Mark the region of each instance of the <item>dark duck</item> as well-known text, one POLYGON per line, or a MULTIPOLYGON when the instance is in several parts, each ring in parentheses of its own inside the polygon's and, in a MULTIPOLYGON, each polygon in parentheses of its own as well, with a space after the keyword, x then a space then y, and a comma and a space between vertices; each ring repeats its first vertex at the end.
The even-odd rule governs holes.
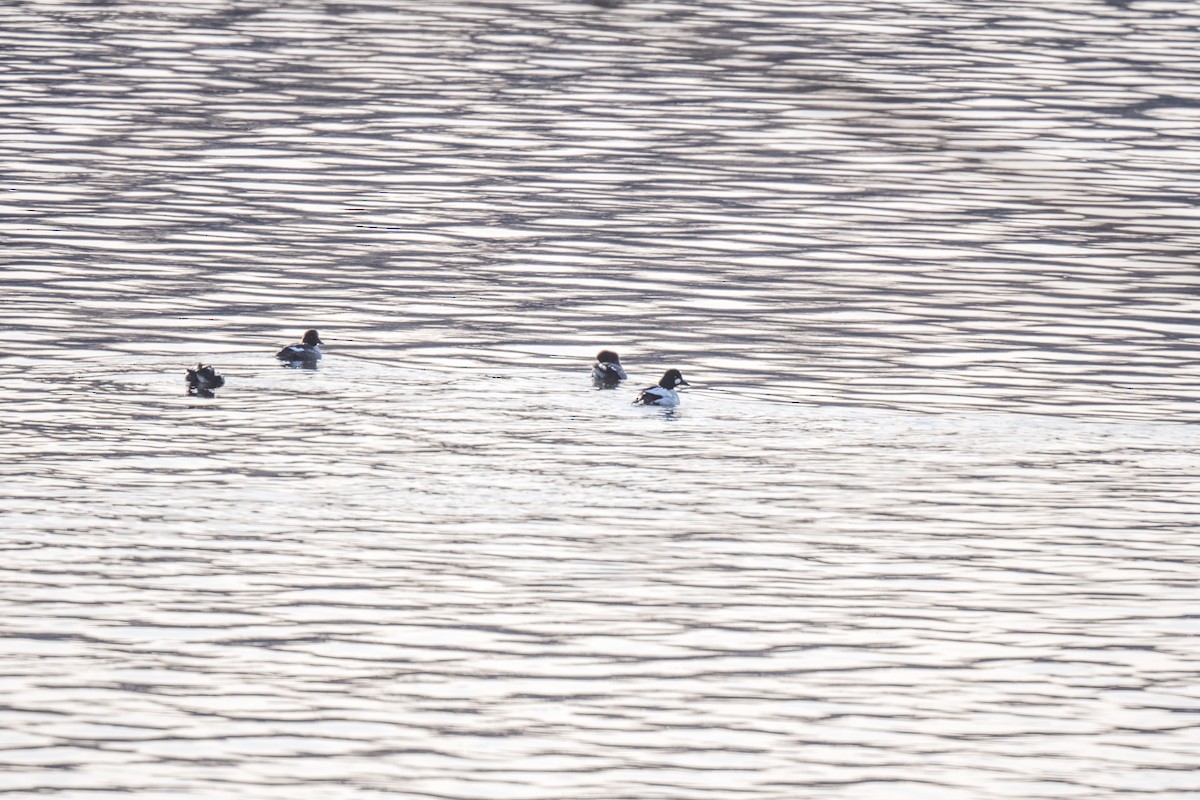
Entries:
POLYGON ((218 373, 214 366, 198 364, 195 369, 188 369, 186 377, 189 394, 207 397, 214 397, 214 391, 225 385, 225 378, 218 373))
POLYGON ((622 381, 626 380, 627 376, 625 371, 620 363, 619 356, 611 350, 601 350, 597 356, 591 372, 593 386, 602 389, 609 389, 616 388, 622 381))
POLYGON ((311 329, 305 332, 300 343, 287 346, 281 349, 275 357, 289 366, 315 367, 322 357, 320 347, 322 343, 317 330, 311 329))

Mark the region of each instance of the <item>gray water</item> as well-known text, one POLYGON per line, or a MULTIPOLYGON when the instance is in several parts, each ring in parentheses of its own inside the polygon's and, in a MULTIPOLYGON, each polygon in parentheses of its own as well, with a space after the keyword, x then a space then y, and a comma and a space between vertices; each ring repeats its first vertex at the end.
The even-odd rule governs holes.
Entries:
POLYGON ((10 0, 0 8, 0 542, 0 792, 8 796, 522 800, 1200 798, 1199 394, 1195 363, 1200 305, 1200 5, 1156 0, 878 3, 747 0, 544 2, 540 0, 67 2, 10 0), (674 365, 693 383, 676 412, 630 406, 634 393, 674 365), (313 326, 329 343, 319 371, 281 370, 271 355, 313 326), (591 390, 587 366, 601 346, 620 351, 632 380, 615 393, 591 390), (212 361, 229 379, 213 400, 185 396, 184 367, 212 361))

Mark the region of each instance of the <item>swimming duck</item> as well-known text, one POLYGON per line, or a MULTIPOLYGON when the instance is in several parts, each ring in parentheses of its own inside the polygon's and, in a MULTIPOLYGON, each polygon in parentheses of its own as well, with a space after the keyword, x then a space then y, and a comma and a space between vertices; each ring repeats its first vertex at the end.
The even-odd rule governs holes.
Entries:
POLYGON ((679 405, 680 400, 675 388, 681 386, 689 386, 678 369, 668 369, 664 374, 657 385, 642 389, 633 404, 672 407, 679 405))
POLYGON ((276 355, 279 360, 286 362, 291 366, 314 366, 322 357, 320 347, 322 343, 317 330, 311 329, 305 332, 300 343, 287 346, 280 350, 276 355))
POLYGON ((616 388, 620 382, 626 380, 627 376, 615 352, 608 350, 601 350, 596 358, 596 362, 592 367, 591 375, 593 384, 596 388, 607 389, 616 388))
POLYGON ((225 378, 219 374, 213 366, 198 363, 195 369, 188 369, 186 377, 189 394, 196 394, 207 397, 214 397, 213 390, 222 387, 225 383, 225 378))

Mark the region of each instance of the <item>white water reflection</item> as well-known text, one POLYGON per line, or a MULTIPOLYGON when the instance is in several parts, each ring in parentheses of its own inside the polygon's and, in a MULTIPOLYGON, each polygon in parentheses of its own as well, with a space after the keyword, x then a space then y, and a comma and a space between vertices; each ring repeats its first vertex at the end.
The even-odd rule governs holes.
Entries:
POLYGON ((1195 7, 1135 1, 1001 9, 943 0, 913 4, 445 2, 408 10, 386 3, 11 3, 0 9, 0 233, 5 238, 0 366, 3 563, 0 788, 14 794, 285 797, 317 787, 325 797, 494 798, 1039 798, 1197 795, 1196 556, 1197 393, 1191 371, 1195 322, 1195 7), (675 413, 628 404, 671 365, 694 384, 675 413), (329 343, 319 371, 281 370, 272 355, 311 326, 329 343), (601 346, 619 351, 632 379, 616 393, 589 389, 588 366, 601 346), (211 361, 229 380, 213 400, 185 396, 184 368, 211 361))

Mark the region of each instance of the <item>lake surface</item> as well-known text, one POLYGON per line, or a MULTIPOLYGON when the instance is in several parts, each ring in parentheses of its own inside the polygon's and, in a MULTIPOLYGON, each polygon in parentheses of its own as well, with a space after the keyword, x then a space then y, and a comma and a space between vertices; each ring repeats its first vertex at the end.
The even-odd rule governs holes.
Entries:
POLYGON ((13 797, 481 800, 974 800, 1200 798, 1200 393, 1196 362, 1200 323, 1200 5, 1148 0, 1068 0, 1064 3, 543 0, 66 2, 11 0, 0 7, 0 544, 0 793, 13 797), (693 383, 677 411, 632 407, 631 397, 674 365, 693 383), (320 370, 282 370, 272 355, 311 326, 328 342, 320 370), (587 368, 601 346, 620 351, 632 378, 620 391, 592 391, 587 368), (185 395, 184 367, 213 362, 229 380, 212 400, 185 395))

